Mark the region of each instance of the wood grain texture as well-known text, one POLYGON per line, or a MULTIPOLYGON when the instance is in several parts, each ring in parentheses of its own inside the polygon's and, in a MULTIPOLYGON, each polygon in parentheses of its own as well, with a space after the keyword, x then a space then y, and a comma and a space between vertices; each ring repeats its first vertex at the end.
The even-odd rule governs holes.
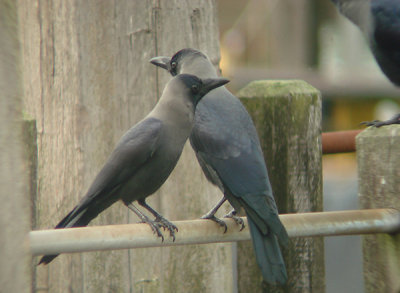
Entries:
POLYGON ((25 130, 25 125, 22 121, 22 83, 21 70, 20 43, 18 39, 18 22, 16 1, 10 0, 0 0, 0 124, 0 234, 0 292, 14 292, 29 293, 31 288, 31 262, 27 234, 31 228, 31 218, 30 207, 28 150, 24 148, 25 130))

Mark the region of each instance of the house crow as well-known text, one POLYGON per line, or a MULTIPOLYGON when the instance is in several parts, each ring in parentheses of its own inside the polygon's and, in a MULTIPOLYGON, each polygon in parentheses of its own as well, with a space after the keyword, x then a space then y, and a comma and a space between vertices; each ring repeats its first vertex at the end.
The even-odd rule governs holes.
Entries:
MULTIPOLYGON (((160 228, 168 229, 172 238, 177 228, 145 203, 147 197, 157 191, 166 180, 174 168, 181 154, 184 145, 193 127, 195 109, 200 99, 211 90, 227 83, 228 79, 220 78, 201 79, 193 75, 181 74, 172 79, 166 86, 159 101, 151 112, 142 120, 125 133, 96 177, 86 194, 74 209, 62 219, 55 229, 85 226, 100 213, 117 201, 120 200, 144 222, 149 224, 154 232, 163 239, 160 228), (154 215, 155 221, 151 220, 132 204, 136 201, 154 215)), ((39 263, 48 264, 58 255, 47 255, 42 257, 39 263)))

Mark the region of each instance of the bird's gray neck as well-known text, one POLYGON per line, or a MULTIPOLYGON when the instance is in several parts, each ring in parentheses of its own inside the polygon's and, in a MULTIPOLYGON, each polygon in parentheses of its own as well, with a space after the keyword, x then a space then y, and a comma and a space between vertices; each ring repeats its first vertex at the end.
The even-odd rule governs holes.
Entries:
POLYGON ((194 120, 194 112, 195 108, 193 104, 188 97, 184 96, 181 91, 168 90, 168 92, 164 92, 162 96, 157 104, 154 108, 149 114, 149 116, 161 120, 164 124, 173 125, 177 130, 185 132, 190 133, 193 126, 194 120))

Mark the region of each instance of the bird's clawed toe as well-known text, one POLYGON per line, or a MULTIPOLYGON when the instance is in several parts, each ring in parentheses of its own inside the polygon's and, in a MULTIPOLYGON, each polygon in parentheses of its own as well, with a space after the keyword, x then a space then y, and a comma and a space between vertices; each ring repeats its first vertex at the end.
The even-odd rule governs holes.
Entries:
POLYGON ((164 218, 162 217, 158 217, 160 218, 156 218, 156 222, 165 230, 166 228, 170 233, 170 237, 172 237, 174 243, 175 239, 175 231, 178 232, 178 228, 175 225, 164 218))
POLYGON ((394 124, 389 121, 391 120, 382 121, 378 120, 374 120, 372 121, 364 121, 360 123, 360 124, 368 126, 376 127, 378 128, 382 126, 387 125, 394 124))
POLYGON ((164 237, 162 233, 160 228, 163 227, 160 223, 155 221, 150 221, 151 220, 147 221, 142 221, 145 223, 149 225, 153 231, 153 233, 157 235, 157 236, 161 238, 162 242, 164 242, 164 237))
POLYGON ((363 124, 367 126, 373 126, 378 128, 382 126, 396 124, 400 124, 400 113, 398 114, 397 114, 391 118, 387 120, 383 121, 378 120, 370 121, 364 121, 359 124, 363 124))
POLYGON ((371 121, 364 121, 359 123, 362 125, 371 126, 375 126, 376 124, 377 123, 381 121, 378 120, 375 120, 371 121))
POLYGON ((241 217, 237 216, 237 212, 234 210, 232 210, 232 211, 228 213, 228 214, 223 217, 226 218, 231 218, 235 221, 238 226, 240 226, 240 231, 242 231, 245 227, 245 225, 243 219, 241 217))
POLYGON ((224 233, 228 232, 227 231, 227 227, 226 223, 222 220, 218 218, 213 215, 206 214, 201 217, 201 219, 205 219, 213 221, 219 225, 220 226, 224 228, 224 233))

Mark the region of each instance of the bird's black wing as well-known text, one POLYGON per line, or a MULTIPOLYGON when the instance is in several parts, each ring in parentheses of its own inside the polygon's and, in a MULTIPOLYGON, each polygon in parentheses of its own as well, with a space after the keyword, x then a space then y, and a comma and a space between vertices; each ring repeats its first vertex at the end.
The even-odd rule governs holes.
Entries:
POLYGON ((375 0, 371 2, 371 12, 373 16, 374 28, 374 38, 378 45, 383 49, 396 51, 400 53, 400 2, 396 0, 375 0))
POLYGON ((398 86, 400 86, 400 2, 396 0, 373 0, 371 3, 371 11, 373 23, 372 28, 373 29, 370 36, 370 46, 378 64, 383 72, 389 79, 393 83, 398 86))
MULTIPOLYGON (((119 199, 112 194, 139 169, 152 155, 155 152, 162 127, 162 121, 152 118, 143 120, 133 127, 124 135, 95 179, 88 191, 75 208, 60 221, 55 228, 78 227, 85 226, 101 212, 119 199)), ((40 263, 48 264, 58 255, 46 255, 41 258, 40 263)))
POLYGON ((266 234, 269 227, 285 245, 288 240, 287 234, 279 218, 263 156, 255 128, 246 110, 239 100, 227 91, 216 90, 207 95, 220 95, 211 102, 211 98, 199 103, 196 114, 196 122, 190 138, 192 146, 200 160, 215 172, 222 182, 224 187, 244 205, 246 211, 254 220, 261 231, 266 234))
MULTIPOLYGON (((137 170, 149 159, 155 151, 162 127, 162 122, 154 118, 147 118, 128 130, 121 139, 90 187, 86 195, 74 209, 58 224, 56 228, 70 226, 71 221, 75 222, 74 218, 79 216, 82 213, 90 206, 99 206, 95 213, 97 214, 106 207, 102 208, 101 206, 109 202, 113 203, 119 198, 110 199, 114 191, 118 189, 121 185, 134 175, 137 170)), ((85 226, 87 223, 83 223, 85 226)))
POLYGON ((267 234, 270 228, 285 246, 287 244, 288 238, 286 231, 279 219, 275 202, 272 196, 271 188, 265 168, 265 166, 260 160, 258 152, 254 150, 248 153, 244 152, 237 157, 219 158, 215 156, 212 152, 205 150, 198 154, 205 162, 215 170, 223 184, 233 196, 237 197, 239 201, 244 207, 248 216, 252 218, 263 234, 267 234))

